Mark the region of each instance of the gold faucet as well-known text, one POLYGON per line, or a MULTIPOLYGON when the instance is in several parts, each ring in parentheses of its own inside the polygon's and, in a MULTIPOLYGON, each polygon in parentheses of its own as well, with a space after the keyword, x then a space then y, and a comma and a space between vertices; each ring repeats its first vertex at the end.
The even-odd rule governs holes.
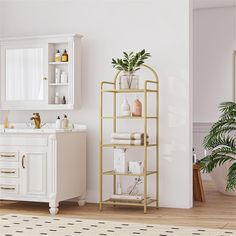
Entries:
POLYGON ((34 120, 35 126, 36 129, 40 129, 41 127, 41 119, 39 113, 33 113, 33 117, 30 118, 30 120, 34 120))

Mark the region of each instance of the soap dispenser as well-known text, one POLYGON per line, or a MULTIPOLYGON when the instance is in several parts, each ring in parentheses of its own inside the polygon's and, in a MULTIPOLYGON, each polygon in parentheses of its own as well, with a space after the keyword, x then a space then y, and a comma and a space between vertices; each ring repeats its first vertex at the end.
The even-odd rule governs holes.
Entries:
POLYGON ((69 121, 66 115, 64 115, 64 117, 62 121, 61 127, 63 128, 61 129, 68 129, 69 125, 69 121))
POLYGON ((61 123, 60 116, 58 116, 55 124, 56 128, 56 129, 60 129, 61 127, 61 123))
POLYGON ((62 54, 61 61, 64 62, 68 62, 68 54, 66 50, 67 49, 64 49, 64 53, 62 54))
POLYGON ((7 111, 4 121, 4 128, 9 128, 9 121, 8 116, 9 118, 9 111, 7 111))
POLYGON ((61 57, 60 52, 58 49, 55 55, 55 62, 60 62, 61 61, 61 57))

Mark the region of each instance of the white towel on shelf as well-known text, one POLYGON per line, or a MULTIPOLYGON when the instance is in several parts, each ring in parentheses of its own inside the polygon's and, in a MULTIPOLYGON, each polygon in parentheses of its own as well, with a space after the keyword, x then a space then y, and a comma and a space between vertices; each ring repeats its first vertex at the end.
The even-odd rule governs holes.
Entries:
MULTIPOLYGON (((111 137, 112 139, 123 140, 139 140, 144 139, 144 133, 135 132, 133 133, 112 133, 111 137)), ((148 139, 148 134, 147 137, 148 139)))
MULTIPOLYGON (((124 140, 118 139, 112 139, 111 142, 112 144, 123 145, 144 145, 144 140, 134 140, 122 139, 124 140)), ((148 145, 148 142, 147 143, 148 145)))

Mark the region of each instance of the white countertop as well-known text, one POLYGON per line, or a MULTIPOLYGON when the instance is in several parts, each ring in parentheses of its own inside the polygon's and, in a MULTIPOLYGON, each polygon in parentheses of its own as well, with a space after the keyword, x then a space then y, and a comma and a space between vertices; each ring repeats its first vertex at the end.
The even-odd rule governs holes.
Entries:
POLYGON ((47 134, 52 133, 56 133, 75 132, 85 132, 87 129, 86 125, 78 124, 69 125, 71 126, 71 127, 67 129, 56 129, 55 124, 56 123, 50 123, 42 124, 42 127, 39 129, 34 128, 34 126, 30 123, 14 123, 16 124, 11 124, 9 125, 13 128, 4 128, 3 124, 0 124, 0 134, 3 133, 29 133, 27 134, 43 133, 47 134))

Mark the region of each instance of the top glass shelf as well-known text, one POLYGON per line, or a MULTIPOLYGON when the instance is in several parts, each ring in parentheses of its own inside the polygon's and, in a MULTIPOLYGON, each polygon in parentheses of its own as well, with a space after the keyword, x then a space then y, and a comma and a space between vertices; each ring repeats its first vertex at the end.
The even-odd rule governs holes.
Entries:
POLYGON ((158 90, 152 89, 145 89, 147 90, 143 89, 117 89, 119 90, 111 89, 107 90, 106 88, 106 90, 102 90, 102 92, 117 93, 144 93, 145 91, 148 92, 158 92, 158 90))

